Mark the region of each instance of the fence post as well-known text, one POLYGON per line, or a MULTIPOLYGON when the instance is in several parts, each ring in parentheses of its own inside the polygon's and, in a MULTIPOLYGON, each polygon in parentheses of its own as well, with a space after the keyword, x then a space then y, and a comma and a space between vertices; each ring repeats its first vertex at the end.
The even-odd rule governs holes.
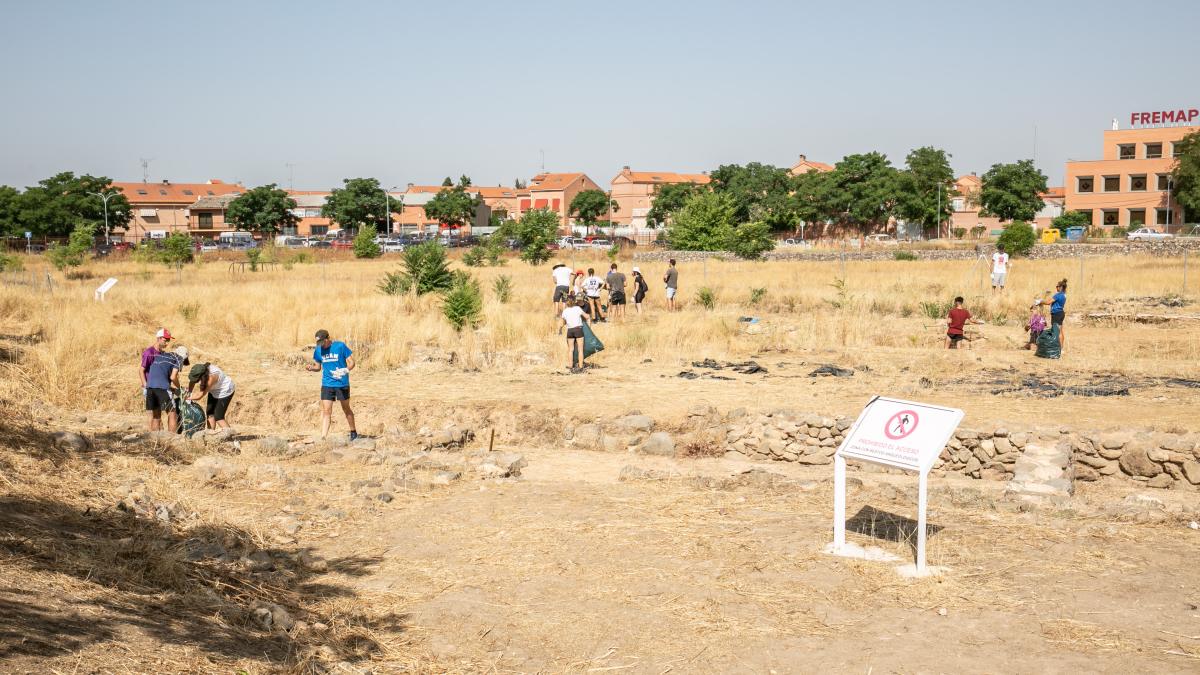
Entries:
POLYGON ((1188 250, 1185 248, 1183 252, 1183 285, 1182 294, 1186 296, 1187 292, 1187 270, 1188 250))
POLYGON ((1083 286, 1084 282, 1084 259, 1081 251, 1079 254, 1079 269, 1080 267, 1079 278, 1080 290, 1082 291, 1083 286))

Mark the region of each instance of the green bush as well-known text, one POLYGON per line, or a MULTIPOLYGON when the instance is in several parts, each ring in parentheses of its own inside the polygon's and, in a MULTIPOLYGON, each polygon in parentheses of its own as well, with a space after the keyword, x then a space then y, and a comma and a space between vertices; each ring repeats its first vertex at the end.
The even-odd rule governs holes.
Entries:
POLYGON ((767 293, 767 288, 763 287, 757 287, 750 290, 749 305, 756 306, 763 300, 767 293))
POLYGON ((1129 231, 1129 229, 1121 226, 1115 226, 1109 230, 1109 236, 1113 238, 1125 238, 1129 231))
POLYGON ((402 255, 403 270, 387 274, 379 286, 380 291, 389 295, 403 294, 411 290, 421 295, 432 292, 443 292, 451 290, 453 278, 447 262, 445 249, 436 242, 430 241, 407 248, 402 255))
POLYGON ((68 242, 64 245, 52 244, 45 254, 55 268, 61 271, 71 267, 80 267, 85 261, 87 255, 93 244, 95 226, 91 224, 79 224, 74 228, 69 237, 68 242))
POLYGON ((970 228, 970 233, 973 238, 978 238, 986 232, 986 227, 981 225, 977 225, 970 228))
POLYGON ((962 239, 965 235, 967 231, 966 228, 960 227, 955 227, 950 230, 956 239, 962 239))
POLYGON ((506 222, 502 229, 492 236, 498 248, 504 237, 511 237, 519 243, 521 259, 531 265, 538 265, 550 259, 551 253, 547 247, 555 240, 560 221, 557 213, 544 209, 535 209, 525 213, 520 220, 506 222))
POLYGON ((194 256, 194 247, 192 238, 185 233, 173 233, 163 240, 161 247, 151 256, 157 261, 170 266, 178 266, 192 261, 194 256))
POLYGON ((298 251, 293 254, 288 262, 295 264, 310 264, 315 262, 315 258, 311 252, 303 251, 298 251))
POLYGON ((465 272, 460 271, 453 274, 453 284, 444 297, 442 308, 443 314, 453 327, 460 332, 466 327, 474 328, 480 323, 482 312, 482 295, 478 281, 465 272))
POLYGON ((0 254, 0 272, 7 271, 19 271, 23 269, 23 262, 21 258, 15 255, 4 254, 0 254))
POLYGON ((914 261, 918 259, 917 255, 914 252, 905 250, 896 250, 893 254, 894 260, 901 261, 914 261))
POLYGON ((246 256, 250 266, 250 271, 254 272, 258 270, 259 265, 262 260, 263 251, 258 248, 254 248, 246 250, 246 256))
POLYGON ((716 296, 714 291, 708 287, 701 287, 696 294, 696 300, 701 306, 708 310, 714 310, 716 303, 716 296))
POLYGON ((364 258, 369 259, 376 258, 382 255, 382 249, 374 240, 377 233, 376 229, 374 225, 363 225, 353 240, 353 250, 355 258, 364 258))
POLYGON ((1087 214, 1077 211, 1067 211, 1053 219, 1051 226, 1059 230, 1065 236, 1067 228, 1072 227, 1091 227, 1091 217, 1087 214))
POLYGON ((508 303, 510 299, 513 288, 512 278, 507 275, 500 275, 493 281, 493 291, 498 301, 502 304, 508 303))
POLYGON ((953 302, 924 301, 919 304, 923 314, 928 318, 933 320, 944 319, 948 316, 949 311, 953 308, 953 302))
POLYGON ((485 248, 481 245, 476 245, 463 254, 462 263, 470 267, 480 267, 484 265, 486 260, 486 253, 485 248))
POLYGON ((1005 252, 1014 256, 1026 255, 1033 247, 1036 241, 1036 236, 1032 226, 1022 221, 1014 221, 1005 227, 998 240, 998 245, 1003 245, 1005 252))
POLYGON ((775 240, 771 235, 770 227, 766 222, 757 221, 742 224, 733 228, 726 237, 725 249, 744 259, 752 260, 759 259, 764 253, 773 249, 775 245, 775 240))

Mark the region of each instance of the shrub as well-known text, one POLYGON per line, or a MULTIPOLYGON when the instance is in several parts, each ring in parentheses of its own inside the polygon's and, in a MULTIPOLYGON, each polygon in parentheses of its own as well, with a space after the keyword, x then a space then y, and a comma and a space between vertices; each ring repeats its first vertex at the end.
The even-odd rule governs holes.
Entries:
POLYGON ((696 294, 696 300, 701 306, 708 310, 712 310, 715 308, 716 300, 715 292, 710 287, 701 287, 696 294))
POLYGON ((23 269, 23 262, 21 258, 15 255, 0 254, 0 272, 7 271, 19 271, 23 269))
POLYGON ((402 271, 387 274, 379 286, 380 291, 389 295, 403 294, 413 290, 419 295, 434 292, 443 292, 451 289, 453 278, 448 266, 445 249, 437 243, 430 241, 407 248, 402 255, 402 271))
POLYGON ((917 255, 914 252, 905 250, 896 250, 893 254, 894 260, 901 261, 914 261, 918 259, 917 255))
POLYGON ((500 275, 493 281, 493 291, 498 301, 502 304, 509 302, 513 288, 512 279, 509 275, 500 275))
POLYGON ((977 225, 970 228, 970 232, 973 238, 978 238, 983 235, 987 228, 981 225, 977 225))
POLYGON ((744 259, 754 260, 760 258, 762 254, 773 249, 776 242, 771 234, 769 225, 760 221, 744 223, 739 226, 732 228, 726 238, 725 249, 744 259))
POLYGON ((690 197, 673 219, 667 233, 671 247, 677 250, 714 251, 727 250, 731 231, 734 226, 737 208, 733 198, 728 195, 714 192, 703 192, 690 197))
POLYGON ((498 249, 503 237, 511 237, 519 243, 521 259, 531 265, 538 265, 550 259, 551 253, 547 248, 555 239, 560 222, 557 214, 546 209, 535 209, 525 213, 519 220, 506 222, 502 229, 492 236, 498 249))
POLYGON ((178 266, 193 260, 194 254, 193 239, 185 233, 173 233, 163 240, 161 248, 152 254, 153 259, 169 266, 178 266))
POLYGON ((1052 227, 1058 229, 1065 235, 1067 227, 1088 227, 1092 224, 1090 216, 1079 211, 1066 211, 1052 220, 1052 227))
POLYGON ((767 293, 767 288, 763 287, 757 287, 750 290, 749 305, 756 306, 763 300, 767 293))
POLYGON ((928 318, 933 320, 944 319, 948 316, 949 311, 953 308, 953 302, 924 301, 919 304, 923 314, 928 318))
POLYGON ((965 235, 967 231, 966 228, 960 227, 955 227, 950 230, 956 239, 962 239, 965 235))
POLYGON ((1113 238, 1125 238, 1129 231, 1127 227, 1117 226, 1109 229, 1109 236, 1113 238))
POLYGON ((199 302, 192 302, 190 303, 185 303, 178 306, 178 310, 182 318, 184 318, 188 323, 193 322, 197 319, 203 304, 199 302))
POLYGON ((606 251, 606 255, 611 264, 617 261, 620 251, 620 245, 615 244, 606 251))
POLYGON ((316 261, 312 253, 305 251, 298 251, 292 255, 288 262, 295 264, 310 264, 316 261))
POLYGON ((353 251, 356 258, 376 258, 382 255, 382 249, 374 240, 377 232, 374 225, 366 225, 361 227, 358 233, 353 240, 353 251))
POLYGON ((1033 248, 1036 238, 1033 228, 1028 223, 1021 221, 1014 221, 1005 227, 998 240, 998 245, 1003 245, 1006 252, 1017 257, 1026 254, 1033 248))
POLYGON ((473 328, 479 324, 482 311, 482 296, 479 283, 467 273, 459 271, 453 275, 453 284, 443 300, 442 310, 445 317, 456 330, 460 332, 463 328, 468 326, 473 328))
POLYGON ((462 258, 462 263, 470 267, 480 267, 485 264, 486 252, 482 245, 476 245, 467 251, 462 258))
POLYGON ((79 224, 74 228, 69 237, 68 242, 64 245, 54 244, 47 250, 46 255, 55 268, 61 271, 68 268, 81 266, 85 261, 87 255, 93 244, 95 226, 91 224, 79 224))
POLYGON ((250 271, 254 272, 258 270, 258 266, 262 259, 262 250, 257 248, 255 248, 246 250, 246 256, 250 266, 250 271))

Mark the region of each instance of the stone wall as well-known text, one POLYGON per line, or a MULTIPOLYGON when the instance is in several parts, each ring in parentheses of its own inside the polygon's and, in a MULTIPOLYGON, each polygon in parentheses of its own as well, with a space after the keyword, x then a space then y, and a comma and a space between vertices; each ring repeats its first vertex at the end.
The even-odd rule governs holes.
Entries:
MULTIPOLYGON (((1037 244, 1026 257, 1032 259, 1055 259, 1083 257, 1104 257, 1134 255, 1148 255, 1158 257, 1180 257, 1186 252, 1200 252, 1200 238, 1177 238, 1161 242, 1134 242, 1037 244)), ((780 249, 764 254, 765 260, 826 262, 841 260, 844 256, 847 261, 873 261, 894 259, 894 252, 900 250, 911 252, 920 260, 972 260, 981 255, 990 255, 994 250, 994 244, 978 244, 972 249, 937 249, 907 248, 903 246, 874 248, 866 250, 830 250, 780 249)), ((733 255, 725 252, 673 251, 636 252, 633 260, 641 262, 663 262, 672 258, 682 262, 693 262, 708 258, 735 260, 733 255)))
MULTIPOLYGON (((985 429, 959 428, 934 464, 934 472, 951 472, 982 480, 1010 480, 1027 448, 1061 448, 1065 474, 1078 481, 1095 481, 1107 478, 1145 483, 1148 487, 1200 490, 1200 437, 1196 434, 1152 432, 1109 433, 1076 431, 1068 428, 1017 429, 1001 426, 985 429)), ((573 446, 606 451, 666 455, 719 455, 750 460, 792 462, 811 465, 828 465, 853 422, 852 418, 826 416, 787 410, 752 413, 740 408, 723 415, 711 407, 697 406, 691 410, 685 423, 669 430, 661 429, 652 418, 639 414, 569 425, 564 437, 573 446)), ((872 465, 863 465, 868 470, 882 470, 872 465)))

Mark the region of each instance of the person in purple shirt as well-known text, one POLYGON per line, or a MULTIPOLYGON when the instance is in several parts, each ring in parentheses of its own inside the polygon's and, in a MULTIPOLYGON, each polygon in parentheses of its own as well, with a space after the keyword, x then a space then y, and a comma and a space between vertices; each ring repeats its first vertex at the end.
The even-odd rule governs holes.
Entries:
POLYGON ((157 356, 165 351, 173 337, 168 329, 162 328, 157 331, 154 344, 148 347, 142 352, 139 371, 143 397, 150 431, 161 430, 161 418, 159 414, 159 409, 151 405, 151 401, 147 397, 147 384, 149 371, 157 356))

